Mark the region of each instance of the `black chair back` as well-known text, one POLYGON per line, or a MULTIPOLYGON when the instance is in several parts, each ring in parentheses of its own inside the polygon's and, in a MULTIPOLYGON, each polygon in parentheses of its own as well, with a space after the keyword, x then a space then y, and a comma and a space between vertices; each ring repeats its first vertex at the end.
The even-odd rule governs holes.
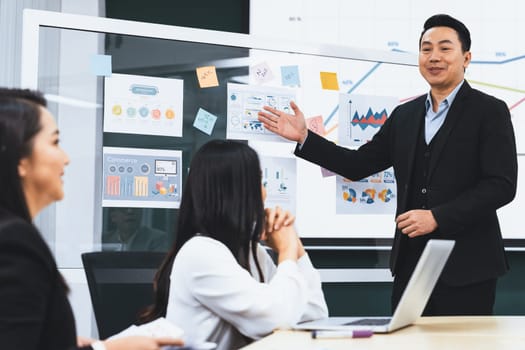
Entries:
POLYGON ((104 339, 136 323, 139 313, 147 306, 153 303, 153 279, 156 272, 166 254, 162 252, 91 252, 82 254, 82 260, 87 279, 90 294, 99 335, 100 339, 104 339))

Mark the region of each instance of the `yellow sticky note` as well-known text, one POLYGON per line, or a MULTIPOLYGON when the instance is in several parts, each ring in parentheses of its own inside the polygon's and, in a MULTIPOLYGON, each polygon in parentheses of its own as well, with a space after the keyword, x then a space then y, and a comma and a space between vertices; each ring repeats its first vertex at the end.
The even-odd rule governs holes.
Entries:
POLYGON ((333 72, 320 72, 320 76, 322 87, 323 89, 332 90, 339 90, 338 80, 337 77, 337 73, 333 72))
POLYGON ((204 88, 219 86, 218 79, 216 74, 216 70, 215 66, 206 66, 204 67, 198 67, 196 70, 197 77, 199 82, 199 87, 204 88))

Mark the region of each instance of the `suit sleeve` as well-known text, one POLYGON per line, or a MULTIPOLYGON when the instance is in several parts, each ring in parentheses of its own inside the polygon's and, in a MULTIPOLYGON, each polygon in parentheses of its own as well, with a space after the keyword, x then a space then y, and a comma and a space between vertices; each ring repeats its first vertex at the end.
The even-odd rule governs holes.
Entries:
POLYGON ((462 192, 455 198, 443 204, 433 208, 432 212, 439 226, 443 231, 454 232, 463 229, 482 218, 493 213, 499 208, 508 203, 515 197, 517 185, 517 157, 515 139, 509 109, 502 101, 497 100, 492 103, 485 103, 483 109, 476 117, 482 117, 479 139, 479 177, 469 188, 462 192))
POLYGON ((316 164, 347 178, 354 181, 359 180, 366 177, 388 168, 392 165, 391 145, 392 141, 395 115, 396 111, 394 110, 383 126, 374 136, 371 141, 362 146, 357 150, 353 150, 338 145, 310 131, 303 145, 296 147, 295 154, 299 157, 316 164))
POLYGON ((33 234, 38 234, 33 226, 23 222, 14 221, 6 226, 0 231, 0 344, 3 349, 21 349, 28 350, 37 349, 41 335, 50 293, 52 288, 50 281, 53 281, 52 271, 49 264, 30 239, 33 234))

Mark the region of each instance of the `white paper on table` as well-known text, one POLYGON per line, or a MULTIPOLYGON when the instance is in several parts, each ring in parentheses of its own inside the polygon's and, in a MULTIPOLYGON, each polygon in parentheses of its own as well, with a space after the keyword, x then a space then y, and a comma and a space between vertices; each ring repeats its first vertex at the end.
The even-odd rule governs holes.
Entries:
POLYGON ((184 332, 181 328, 177 326, 162 317, 150 322, 140 325, 132 325, 124 330, 110 337, 109 339, 113 339, 120 338, 128 336, 146 336, 158 338, 159 337, 163 337, 182 338, 184 332))
POLYGON ((211 350, 216 348, 216 344, 211 342, 207 342, 195 344, 190 340, 183 337, 184 331, 179 327, 162 317, 150 322, 140 325, 132 325, 124 330, 110 337, 109 339, 115 339, 130 336, 147 336, 156 338, 163 337, 182 338, 186 345, 182 347, 174 346, 167 346, 163 347, 163 350, 182 350, 186 349, 191 350, 211 350))

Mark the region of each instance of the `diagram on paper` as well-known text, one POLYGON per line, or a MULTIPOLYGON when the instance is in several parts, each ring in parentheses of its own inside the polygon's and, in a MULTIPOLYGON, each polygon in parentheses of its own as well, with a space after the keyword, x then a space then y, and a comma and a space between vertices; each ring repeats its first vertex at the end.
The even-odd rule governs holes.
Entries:
POLYGON ((262 174, 262 183, 266 190, 267 198, 266 196, 265 207, 273 207, 278 206, 293 213, 296 212, 295 202, 296 194, 296 159, 288 157, 279 157, 261 156, 260 158, 262 174))
POLYGON ((119 74, 114 74, 105 78, 104 101, 104 132, 140 134, 182 137, 183 107, 183 80, 119 74))
POLYGON ((360 181, 352 181, 340 176, 336 176, 336 214, 394 214, 396 207, 396 201, 397 195, 396 186, 393 169, 389 169, 373 175, 360 181))
POLYGON ((399 98, 395 97, 391 97, 345 94, 341 94, 339 101, 339 143, 353 147, 358 147, 366 143, 371 140, 373 136, 385 122, 394 108, 399 102, 399 98))
POLYGON ((116 207, 142 207, 165 208, 178 208, 180 203, 182 180, 181 172, 182 158, 182 152, 178 150, 173 151, 163 150, 103 147, 103 206, 116 207))
POLYGON ((296 95, 294 89, 257 86, 228 83, 227 91, 227 138, 231 139, 235 139, 277 141, 287 142, 286 140, 265 129, 262 123, 258 121, 257 116, 259 111, 263 110, 263 106, 269 106, 287 113, 291 113, 290 102, 295 101, 296 95))

